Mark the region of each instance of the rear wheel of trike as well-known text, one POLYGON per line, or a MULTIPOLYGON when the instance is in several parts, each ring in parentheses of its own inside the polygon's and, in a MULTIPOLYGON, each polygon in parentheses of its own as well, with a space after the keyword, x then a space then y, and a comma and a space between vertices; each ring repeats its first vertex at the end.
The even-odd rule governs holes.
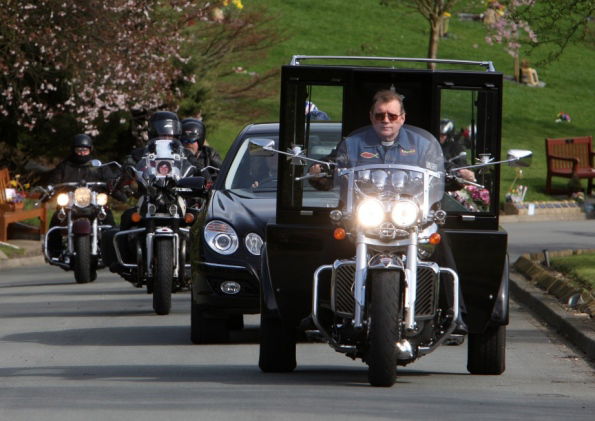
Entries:
POLYGON ((400 285, 400 271, 372 271, 368 283, 370 289, 368 305, 368 346, 365 358, 369 367, 368 374, 369 381, 372 386, 389 387, 395 383, 397 372, 397 349, 396 344, 399 339, 399 328, 401 308, 399 289, 400 285))
POLYGON ((78 235, 74 237, 74 251, 75 253, 73 265, 74 273, 76 282, 81 284, 90 282, 95 279, 92 279, 91 256, 91 246, 90 237, 87 235, 78 235))
POLYGON ((191 301, 191 340, 193 344, 225 343, 229 341, 229 332, 226 318, 207 317, 207 313, 196 304, 192 298, 191 301))
POLYGON ((467 369, 472 374, 499 375, 505 371, 506 326, 492 326, 487 328, 485 332, 480 334, 469 334, 468 339, 468 358, 467 369))
POLYGON ((171 309, 171 300, 173 276, 173 242, 168 238, 157 238, 155 241, 155 254, 153 280, 153 308, 157 315, 168 315, 171 309))
POLYGON ((296 367, 296 327, 289 325, 281 319, 272 315, 263 315, 261 312, 260 331, 260 343, 259 366, 263 372, 292 372, 296 367))

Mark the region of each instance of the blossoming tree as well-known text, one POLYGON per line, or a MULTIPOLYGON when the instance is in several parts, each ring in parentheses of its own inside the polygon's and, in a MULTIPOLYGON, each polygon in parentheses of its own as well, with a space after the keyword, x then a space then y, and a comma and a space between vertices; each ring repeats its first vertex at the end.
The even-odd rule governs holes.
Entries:
POLYGON ((4 144, 3 156, 13 158, 20 153, 30 156, 55 149, 72 126, 96 135, 98 126, 117 113, 168 107, 175 110, 187 94, 195 95, 187 104, 187 108, 197 111, 206 91, 213 90, 222 97, 237 96, 250 92, 270 75, 256 75, 237 82, 233 89, 223 84, 226 76, 221 74, 232 59, 243 59, 244 50, 265 48, 277 38, 274 30, 266 25, 267 18, 257 11, 245 12, 241 0, 110 0, 79 2, 69 2, 63 0, 7 1, 0 10, 0 139, 4 144), (192 91, 191 87, 203 80, 202 90, 192 91), (205 62, 210 73, 206 75, 205 62), (210 76, 209 84, 203 81, 210 76))

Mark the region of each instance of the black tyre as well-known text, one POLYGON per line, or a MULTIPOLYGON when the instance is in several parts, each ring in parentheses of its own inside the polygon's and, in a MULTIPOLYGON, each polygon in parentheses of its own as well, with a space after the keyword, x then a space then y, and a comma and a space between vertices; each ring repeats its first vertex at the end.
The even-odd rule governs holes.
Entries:
POLYGON ((191 298, 191 340, 193 344, 224 343, 229 342, 229 331, 227 325, 227 319, 223 318, 207 317, 207 315, 191 298))
POLYGON ((229 316, 226 324, 228 329, 231 330, 240 330, 244 329, 244 325, 243 314, 234 314, 236 315, 229 316))
POLYGON ((397 349, 396 344, 399 339, 399 328, 401 316, 400 285, 400 272, 394 271, 373 271, 370 275, 368 284, 370 288, 368 306, 368 346, 366 354, 366 362, 369 366, 368 375, 369 382, 372 386, 389 387, 395 383, 397 372, 397 349))
POLYGON ((505 370, 506 326, 491 326, 484 333, 478 334, 468 334, 468 358, 467 369, 472 374, 497 375, 502 374, 505 370))
POLYGON ((165 238, 155 238, 155 252, 153 280, 153 307, 155 312, 159 315, 168 315, 171 309, 171 302, 173 275, 173 244, 171 239, 165 238))
POLYGON ((75 253, 73 267, 76 282, 81 284, 92 282, 91 253, 91 246, 90 237, 87 235, 81 235, 79 236, 75 236, 73 244, 75 253))
POLYGON ((294 326, 289 326, 280 319, 276 317, 264 317, 261 312, 260 331, 260 342, 259 365, 260 369, 264 372, 292 372, 296 367, 296 330, 294 326))

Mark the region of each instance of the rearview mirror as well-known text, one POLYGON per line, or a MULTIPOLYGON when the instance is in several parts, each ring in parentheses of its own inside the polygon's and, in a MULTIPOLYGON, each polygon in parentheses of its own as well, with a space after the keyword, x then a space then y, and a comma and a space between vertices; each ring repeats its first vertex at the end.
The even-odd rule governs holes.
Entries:
POLYGON ((530 167, 532 160, 532 152, 528 150, 512 149, 507 151, 507 160, 509 160, 509 166, 516 167, 530 167))
POLYGON ((269 157, 275 155, 275 144, 274 140, 266 138, 249 138, 249 156, 260 156, 269 157))

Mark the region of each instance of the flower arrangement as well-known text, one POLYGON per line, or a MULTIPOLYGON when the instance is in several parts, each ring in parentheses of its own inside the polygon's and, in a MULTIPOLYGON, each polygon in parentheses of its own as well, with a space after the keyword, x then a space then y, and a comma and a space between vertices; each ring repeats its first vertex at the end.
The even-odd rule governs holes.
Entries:
POLYGON ((527 192, 528 186, 519 185, 514 188, 513 188, 507 193, 505 197, 507 202, 520 203, 524 201, 527 192))
POLYGON ((488 211, 490 206, 490 193, 487 189, 470 185, 466 185, 464 188, 454 192, 453 197, 467 209, 474 212, 483 211, 488 211))
POLYGON ((581 191, 577 192, 575 192, 571 194, 571 198, 579 204, 583 204, 585 201, 585 196, 583 192, 581 191))
POLYGON ((518 203, 522 203, 524 201, 527 191, 528 187, 521 185, 516 185, 516 182, 522 178, 523 178, 523 174, 522 169, 517 167, 515 170, 515 177, 512 182, 505 196, 506 202, 518 203))
POLYGON ((29 183, 25 184, 22 184, 20 179, 21 177, 18 173, 13 180, 9 180, 8 185, 11 187, 6 188, 6 198, 8 203, 16 205, 16 207, 22 207, 27 196, 27 191, 30 187, 29 183))
POLYGON ((556 123, 565 122, 570 122, 571 120, 571 118, 569 114, 563 112, 559 112, 555 121, 556 123))

